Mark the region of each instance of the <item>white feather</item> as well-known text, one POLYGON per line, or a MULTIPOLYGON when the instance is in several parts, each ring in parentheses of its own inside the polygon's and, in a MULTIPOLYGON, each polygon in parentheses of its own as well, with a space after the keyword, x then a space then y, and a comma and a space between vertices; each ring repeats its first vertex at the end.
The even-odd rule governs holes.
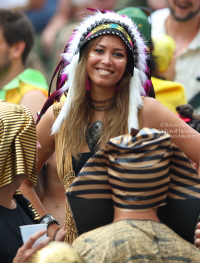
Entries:
POLYGON ((60 90, 60 91, 62 94, 68 90, 69 83, 67 81, 62 87, 60 90))
POLYGON ((143 90, 141 82, 139 77, 139 73, 137 69, 135 67, 134 70, 134 75, 135 76, 131 77, 130 84, 130 88, 129 86, 130 91, 129 98, 129 107, 128 126, 128 130, 130 134, 131 128, 139 129, 138 118, 138 109, 142 107, 143 103, 141 96, 143 90))
POLYGON ((68 94, 65 102, 61 110, 61 111, 53 125, 52 130, 52 134, 57 133, 58 133, 63 122, 67 117, 69 113, 73 101, 74 95, 74 80, 75 76, 76 68, 78 64, 79 58, 79 53, 75 55, 70 64, 68 68, 68 79, 67 83, 69 86, 68 94))

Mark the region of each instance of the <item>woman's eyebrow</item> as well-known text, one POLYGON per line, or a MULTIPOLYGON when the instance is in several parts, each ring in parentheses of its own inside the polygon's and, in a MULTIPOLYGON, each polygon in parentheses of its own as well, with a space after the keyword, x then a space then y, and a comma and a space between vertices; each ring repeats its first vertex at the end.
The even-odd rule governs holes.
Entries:
MULTIPOLYGON (((114 50, 120 50, 125 52, 125 50, 120 48, 114 48, 114 50)), ((106 48, 106 47, 100 44, 98 44, 96 45, 104 48, 106 48)))

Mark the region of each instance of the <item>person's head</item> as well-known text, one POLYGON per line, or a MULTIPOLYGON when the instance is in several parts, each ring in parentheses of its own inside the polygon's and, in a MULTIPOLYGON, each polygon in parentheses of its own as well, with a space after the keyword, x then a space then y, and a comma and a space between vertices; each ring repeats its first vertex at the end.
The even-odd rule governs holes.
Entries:
POLYGON ((107 88, 112 89, 115 91, 117 87, 117 83, 121 80, 125 72, 128 60, 128 53, 125 44, 122 39, 115 35, 111 36, 110 35, 106 35, 98 38, 96 43, 94 43, 90 49, 86 64, 87 73, 90 80, 91 87, 96 85, 101 87, 107 89, 107 88))
POLYGON ((4 9, 0 9, 0 74, 6 71, 10 66, 13 60, 20 58, 23 64, 24 64, 29 53, 33 45, 34 41, 34 37, 33 28, 28 18, 24 13, 12 10, 4 9))
POLYGON ((181 22, 181 21, 183 22, 191 19, 196 16, 199 16, 200 8, 200 1, 198 0, 186 0, 188 1, 182 0, 167 0, 169 8, 171 13, 174 18, 175 19, 181 22))
POLYGON ((130 79, 131 70, 132 70, 131 65, 130 52, 125 44, 121 38, 116 35, 106 35, 104 36, 100 36, 88 42, 82 50, 81 53, 81 58, 79 63, 77 67, 77 76, 80 76, 81 72, 85 68, 85 76, 83 77, 84 81, 87 77, 89 80, 89 87, 86 87, 86 89, 91 89, 96 86, 100 87, 106 91, 110 90, 112 93, 116 90, 118 86, 120 87, 119 82, 127 78, 130 79))
POLYGON ((83 263, 85 262, 82 257, 78 255, 78 254, 69 244, 61 242, 51 242, 45 247, 38 251, 30 257, 27 261, 27 263, 61 263, 59 262, 66 263, 83 263))
POLYGON ((19 184, 26 176, 32 183, 37 184, 36 148, 36 130, 34 121, 33 117, 30 112, 25 106, 21 106, 5 102, 1 100, 0 103, 0 164, 0 188, 8 185, 12 183, 15 179, 20 177, 19 184))
POLYGON ((142 104, 141 95, 146 95, 145 87, 148 82, 146 75, 147 67, 147 57, 145 41, 138 30, 136 24, 127 16, 118 14, 114 12, 101 12, 97 11, 94 15, 86 17, 73 33, 64 51, 63 56, 60 73, 58 76, 58 87, 62 85, 61 90, 59 90, 48 100, 51 101, 57 96, 68 90, 68 95, 60 113, 52 128, 52 133, 57 133, 60 129, 63 122, 66 129, 64 138, 59 141, 63 142, 62 147, 66 147, 71 152, 73 156, 77 157, 80 147, 86 144, 87 127, 89 127, 92 109, 90 105, 90 99, 95 94, 97 100, 105 100, 105 98, 113 98, 113 103, 104 112, 102 135, 98 143, 100 147, 110 138, 127 132, 130 127, 138 128, 138 118, 137 113, 142 104))

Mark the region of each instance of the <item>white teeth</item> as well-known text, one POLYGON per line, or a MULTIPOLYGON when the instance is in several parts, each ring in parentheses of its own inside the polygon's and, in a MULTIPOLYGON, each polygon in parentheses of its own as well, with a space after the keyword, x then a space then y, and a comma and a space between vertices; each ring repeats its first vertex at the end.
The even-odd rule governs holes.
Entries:
POLYGON ((104 70, 100 69, 98 69, 98 72, 103 75, 108 75, 112 73, 109 71, 104 70))

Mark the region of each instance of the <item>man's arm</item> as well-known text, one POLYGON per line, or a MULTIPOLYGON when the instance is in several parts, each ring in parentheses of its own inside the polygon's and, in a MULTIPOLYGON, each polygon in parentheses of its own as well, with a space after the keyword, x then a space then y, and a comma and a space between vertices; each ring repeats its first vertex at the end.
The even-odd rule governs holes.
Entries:
POLYGON ((37 90, 30 90, 32 91, 28 91, 22 98, 19 104, 22 105, 26 106, 30 111, 33 116, 35 121, 36 121, 37 117, 37 114, 42 108, 47 99, 47 98, 41 91, 37 90))

